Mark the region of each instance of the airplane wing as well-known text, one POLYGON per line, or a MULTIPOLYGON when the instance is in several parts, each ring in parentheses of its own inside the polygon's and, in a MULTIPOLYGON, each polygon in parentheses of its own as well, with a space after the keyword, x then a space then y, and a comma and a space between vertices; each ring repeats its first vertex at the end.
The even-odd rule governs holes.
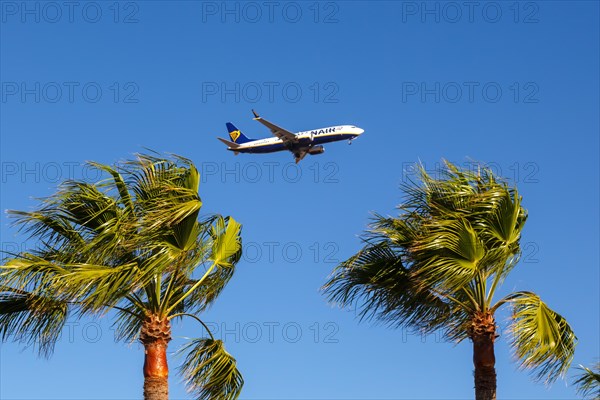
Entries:
POLYGON ((282 140, 284 143, 291 142, 297 142, 298 140, 295 134, 276 125, 266 120, 261 117, 253 110, 252 111, 255 117, 254 120, 256 120, 270 129, 271 133, 282 140))
POLYGON ((308 149, 302 149, 294 153, 295 161, 296 165, 297 164, 308 154, 308 149))

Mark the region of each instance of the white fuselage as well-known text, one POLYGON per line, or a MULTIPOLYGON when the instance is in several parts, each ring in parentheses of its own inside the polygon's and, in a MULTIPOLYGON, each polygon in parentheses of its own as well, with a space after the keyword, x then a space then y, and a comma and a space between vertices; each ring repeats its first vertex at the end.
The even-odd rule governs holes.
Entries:
POLYGON ((346 140, 353 140, 364 132, 364 130, 355 126, 347 125, 333 126, 295 133, 297 139, 297 143, 285 143, 281 138, 268 138, 256 140, 241 144, 233 150, 240 152, 271 152, 284 150, 288 150, 292 147, 301 147, 312 146, 335 141, 346 140))

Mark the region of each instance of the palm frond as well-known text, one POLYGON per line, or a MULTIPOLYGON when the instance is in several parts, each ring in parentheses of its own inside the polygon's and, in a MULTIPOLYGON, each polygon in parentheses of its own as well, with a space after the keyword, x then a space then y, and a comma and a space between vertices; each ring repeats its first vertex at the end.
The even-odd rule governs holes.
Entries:
POLYGON ((100 191, 96 185, 85 182, 67 181, 63 185, 57 196, 60 201, 60 209, 72 223, 88 229, 94 231, 103 229, 104 224, 113 220, 117 217, 118 209, 117 202, 111 197, 100 191))
POLYGON ((475 207, 474 226, 479 231, 488 253, 484 262, 484 267, 488 272, 501 275, 503 279, 516 265, 521 253, 519 242, 522 230, 527 219, 527 212, 521 205, 522 200, 515 188, 509 188, 505 185, 496 184, 479 195, 475 207))
POLYGON ((47 247, 51 247, 65 243, 72 243, 78 245, 83 245, 84 241, 80 233, 71 224, 63 214, 61 210, 56 207, 50 205, 46 205, 38 211, 30 212, 8 210, 7 214, 14 219, 14 225, 19 227, 19 230, 28 234, 29 238, 35 238, 43 242, 47 247))
POLYGON ((588 368, 581 365, 577 368, 580 372, 577 376, 574 383, 577 387, 577 392, 584 397, 588 397, 594 400, 600 400, 600 362, 597 362, 592 368, 588 368))
POLYGON ((131 195, 128 188, 126 183, 123 177, 116 169, 111 167, 107 165, 94 162, 88 162, 88 166, 89 165, 98 169, 106 172, 110 174, 113 178, 114 184, 117 189, 120 196, 120 203, 130 212, 134 212, 134 206, 131 195))
MULTIPOLYGON (((234 272, 234 268, 217 268, 205 278, 201 285, 200 285, 186 296, 183 302, 185 312, 200 313, 209 308, 223 290, 229 281, 233 276, 234 272)), ((195 285, 198 281, 194 279, 190 279, 185 284, 181 286, 182 291, 195 285)))
POLYGON ((54 298, 49 294, 45 296, 5 287, 0 287, 0 335, 3 342, 11 339, 35 347, 41 356, 48 357, 52 354, 55 344, 60 337, 60 333, 68 317, 69 305, 64 301, 60 301, 54 298))
POLYGON ((565 374, 571 363, 573 358, 577 339, 570 326, 562 316, 549 308, 535 293, 527 292, 517 292, 510 296, 509 300, 513 307, 513 316, 510 328, 512 339, 510 343, 523 368, 532 369, 537 380, 544 379, 546 383, 552 382, 560 376, 565 374))
MULTIPOLYGON (((40 208, 31 212, 16 211, 11 213, 20 229, 39 241, 39 246, 35 250, 10 255, 0 269, 0 333, 5 340, 12 337, 30 344, 36 344, 44 355, 50 354, 68 315, 78 318, 85 314, 97 315, 116 310, 115 325, 118 339, 132 341, 138 337, 144 320, 149 314, 162 319, 191 311, 201 312, 213 302, 232 276, 241 257, 241 225, 231 217, 212 216, 198 220, 202 203, 198 193, 200 178, 198 171, 190 160, 176 156, 167 159, 140 154, 137 159, 114 167, 92 162, 88 164, 108 175, 98 182, 65 181, 54 195, 41 200, 40 208)), ((183 372, 191 388, 203 398, 233 399, 237 397, 243 383, 234 359, 223 349, 223 342, 205 339, 192 342, 183 372)))
POLYGON ((477 233, 466 219, 462 218, 451 220, 436 221, 428 224, 426 232, 412 244, 410 251, 414 262, 414 268, 424 282, 428 285, 439 287, 452 293, 465 286, 475 277, 479 269, 479 261, 485 256, 485 249, 477 233))
POLYGON ((227 221, 223 218, 217 218, 213 226, 211 235, 213 240, 211 259, 217 266, 226 268, 232 266, 241 256, 242 247, 241 242, 241 225, 232 218, 228 218, 227 221))
POLYGON ((238 398, 244 383, 243 379, 237 368, 236 360, 225 350, 223 342, 219 340, 204 338, 206 339, 194 339, 183 347, 179 352, 187 354, 184 361, 179 370, 185 381, 189 392, 193 393, 197 399, 208 400, 208 399, 231 400, 238 398))
MULTIPOLYGON (((56 284, 60 292, 77 300, 78 305, 82 312, 90 312, 95 313, 110 308, 115 305, 126 295, 147 283, 143 280, 144 276, 137 263, 130 263, 113 267, 85 264, 70 265, 69 272, 56 279, 56 284)), ((145 276, 146 280, 151 279, 151 273, 145 276)))
POLYGON ((115 340, 122 340, 130 343, 138 339, 144 320, 144 309, 140 309, 135 303, 125 303, 124 305, 120 305, 118 309, 116 309, 116 317, 113 323, 113 325, 115 332, 115 340))
POLYGON ((345 307, 350 306, 356 306, 360 319, 370 319, 375 318, 394 326, 401 326, 412 327, 422 331, 432 331, 442 326, 444 321, 451 317, 451 308, 448 303, 427 289, 403 266, 401 261, 387 242, 370 243, 358 253, 337 267, 328 281, 322 289, 332 303, 345 307))

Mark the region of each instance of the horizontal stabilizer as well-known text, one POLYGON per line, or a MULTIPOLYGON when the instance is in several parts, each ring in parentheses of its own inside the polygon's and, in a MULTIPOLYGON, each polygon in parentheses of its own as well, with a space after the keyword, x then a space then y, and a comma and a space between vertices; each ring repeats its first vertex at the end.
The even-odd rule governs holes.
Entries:
POLYGON ((218 137, 216 138, 231 148, 238 148, 240 145, 238 143, 232 142, 222 138, 218 137))

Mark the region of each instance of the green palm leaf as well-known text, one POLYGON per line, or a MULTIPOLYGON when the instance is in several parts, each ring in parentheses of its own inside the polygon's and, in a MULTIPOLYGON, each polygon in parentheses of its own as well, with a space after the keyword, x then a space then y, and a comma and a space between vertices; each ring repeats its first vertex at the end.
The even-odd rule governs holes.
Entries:
POLYGON ((450 306, 442 299, 423 287, 421 283, 403 265, 387 242, 369 244, 357 254, 336 268, 329 280, 323 287, 330 301, 343 307, 356 305, 360 319, 368 319, 375 318, 395 326, 412 326, 421 331, 432 331, 439 327, 451 314, 450 306))
POLYGON ((114 183, 117 189, 120 196, 120 203, 130 212, 134 212, 134 205, 126 183, 122 175, 115 169, 107 165, 101 164, 94 162, 88 162, 88 166, 89 165, 98 169, 104 171, 108 173, 112 176, 114 183))
POLYGON ((225 400, 236 399, 240 394, 244 381, 237 368, 236 361, 225 349, 222 340, 209 339, 194 339, 180 350, 180 353, 187 353, 184 361, 179 370, 185 379, 188 390, 194 394, 198 399, 214 399, 225 400))
POLYGON ((548 383, 565 374, 573 360, 576 338, 570 326, 562 316, 549 308, 536 294, 529 292, 518 292, 509 297, 513 307, 513 315, 511 327, 512 339, 511 343, 516 355, 521 362, 522 367, 534 369, 537 379, 545 379, 548 383))
MULTIPOLYGON (((39 209, 29 212, 11 211, 20 230, 39 242, 35 250, 11 255, 0 268, 0 334, 3 340, 12 339, 39 346, 41 355, 50 354, 68 315, 79 318, 84 315, 101 316, 112 310, 118 338, 128 341, 139 339, 146 346, 157 342, 168 343, 171 334, 170 319, 177 317, 190 316, 203 311, 218 297, 233 274, 241 255, 241 225, 232 218, 215 215, 198 220, 202 203, 198 194, 200 178, 197 170, 190 160, 176 156, 167 159, 141 154, 136 159, 114 167, 91 162, 91 166, 108 175, 98 182, 65 181, 56 193, 42 200, 39 209)), ((218 393, 236 397, 241 389, 241 376, 235 367, 235 360, 225 352, 220 342, 207 343, 194 350, 194 357, 206 357, 201 374, 192 378, 208 384, 207 393, 218 393), (223 367, 228 362, 233 369, 223 367)), ((163 370, 156 376, 166 376, 163 370)))
POLYGON ((5 342, 12 336, 13 341, 18 341, 37 348, 39 354, 48 358, 53 352, 55 343, 59 339, 62 328, 67 320, 69 307, 67 303, 53 298, 49 292, 46 297, 7 287, 0 287, 0 335, 5 342))
POLYGON ((218 266, 226 268, 232 266, 232 260, 239 259, 241 256, 241 238, 240 240, 241 225, 231 217, 226 221, 222 218, 218 218, 213 226, 212 231, 213 242, 211 260, 218 266))
POLYGON ((593 369, 585 367, 581 365, 577 368, 580 372, 576 378, 574 383, 577 387, 577 392, 583 396, 587 398, 588 397, 594 400, 600 400, 600 362, 594 365, 593 369))
POLYGON ((474 342, 475 379, 479 394, 490 393, 490 382, 496 382, 493 350, 498 331, 494 314, 501 305, 511 302, 516 307, 512 327, 514 334, 513 347, 523 367, 535 369, 537 376, 551 381, 566 371, 572 359, 576 339, 565 319, 551 310, 534 294, 527 292, 516 292, 494 304, 494 296, 499 286, 518 263, 521 254, 520 241, 527 214, 518 191, 488 169, 480 167, 475 170, 462 169, 446 161, 445 166, 434 176, 418 165, 416 179, 401 186, 405 195, 397 217, 387 217, 376 214, 363 238, 364 247, 336 268, 323 289, 331 302, 345 307, 357 306, 359 317, 378 320, 395 327, 404 327, 423 332, 442 330, 447 340, 459 341, 469 338, 474 342))
POLYGON ((454 220, 438 221, 426 227, 426 233, 413 243, 410 250, 415 261, 415 266, 421 279, 429 286, 438 286, 447 291, 454 292, 468 284, 477 274, 479 267, 479 261, 485 256, 485 249, 477 233, 472 227, 468 220, 460 217, 454 220))

